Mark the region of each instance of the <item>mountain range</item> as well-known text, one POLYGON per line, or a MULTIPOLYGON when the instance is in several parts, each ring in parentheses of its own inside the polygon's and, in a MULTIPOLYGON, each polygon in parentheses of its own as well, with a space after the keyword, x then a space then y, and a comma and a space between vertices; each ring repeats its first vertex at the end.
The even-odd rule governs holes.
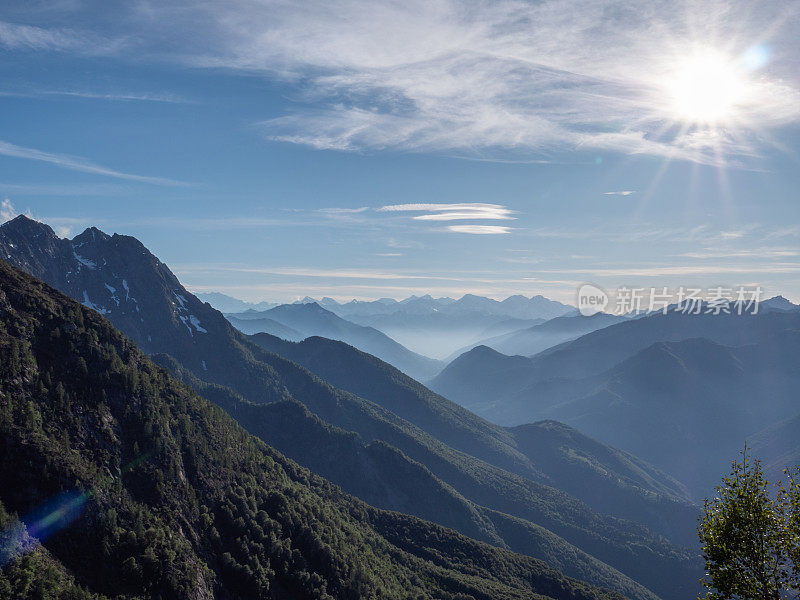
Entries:
POLYGON ((224 313, 244 312, 250 310, 267 310, 279 305, 279 303, 265 301, 257 302, 247 302, 219 292, 196 292, 195 294, 201 301, 209 303, 218 310, 224 313))
POLYGON ((626 317, 599 312, 591 316, 585 316, 575 313, 552 318, 541 323, 534 323, 530 327, 514 329, 482 340, 460 350, 455 354, 449 357, 451 361, 475 347, 481 345, 489 347, 503 354, 531 356, 550 348, 592 332, 626 320, 626 317))
MULTIPOLYGON (((642 522, 681 542, 696 509, 683 499, 680 485, 647 464, 556 425, 541 424, 519 434, 519 439, 439 399, 422 402, 432 407, 426 419, 418 419, 398 401, 393 406, 403 417, 381 404, 409 386, 420 386, 379 360, 372 376, 384 389, 357 391, 373 400, 336 387, 285 355, 266 350, 233 328, 221 314, 186 291, 167 268, 134 239, 88 230, 73 240, 60 240, 48 227, 21 217, 0 227, 0 252, 11 262, 66 290, 73 298, 87 302, 208 399, 218 403, 252 433, 377 506, 412 513, 463 531, 476 538, 545 560, 582 579, 610 587, 632 598, 680 598, 695 592, 699 566, 695 552, 677 547, 644 526, 642 522), (623 519, 600 512, 568 491, 589 497, 584 480, 601 482, 604 470, 609 475, 604 487, 625 501, 616 502, 629 518, 623 519), (560 457, 564 467, 545 473, 528 455, 533 452, 560 457), (108 289, 117 283, 130 293, 122 298, 108 289), (666 509, 656 519, 652 510, 661 501, 666 509), (401 383, 388 387, 386 376, 401 383), (461 424, 454 428, 447 422, 452 418, 461 424), (642 499, 653 493, 652 503, 642 499)), ((335 350, 324 363, 349 365, 355 349, 333 342, 335 350)), ((422 389, 406 399, 426 398, 429 391, 422 389)), ((348 376, 357 383, 362 366, 348 376)), ((356 383, 337 380, 344 388, 356 383)))
POLYGON ((687 490, 678 482, 632 456, 602 445, 571 428, 553 421, 545 421, 518 428, 505 428, 486 421, 443 397, 436 394, 390 365, 342 343, 322 338, 309 338, 299 343, 288 342, 265 334, 256 334, 252 339, 261 347, 291 359, 339 388, 376 403, 453 448, 528 479, 557 487, 571 487, 570 493, 600 512, 645 523, 653 529, 674 538, 678 532, 662 531, 664 523, 672 521, 663 517, 674 511, 682 513, 687 543, 693 534, 690 523, 696 516, 695 509, 683 502, 688 496, 687 490))
POLYGON ((234 315, 227 315, 229 321, 241 331, 248 334, 264 332, 276 335, 285 339, 297 340, 313 336, 320 336, 345 342, 390 363, 409 375, 420 380, 430 379, 440 371, 444 364, 436 360, 414 353, 377 329, 352 323, 325 309, 315 302, 286 304, 264 311, 248 311, 234 315))
POLYGON ((456 359, 432 382, 432 388, 496 422, 515 424, 543 418, 557 419, 574 426, 600 440, 648 460, 686 484, 696 499, 710 492, 748 436, 799 412, 796 393, 800 380, 800 310, 772 309, 767 303, 757 315, 688 315, 675 312, 648 316, 613 325, 549 349, 533 357, 507 356, 485 347, 476 348, 456 359))
POLYGON ((157 367, 102 316, 0 261, 0 500, 0 593, 5 597, 51 597, 97 599, 125 597, 227 599, 250 597, 277 599, 434 598, 444 600, 469 598, 586 600, 623 597, 565 577, 540 561, 494 548, 414 517, 377 510, 347 495, 248 434, 226 414, 157 367))
MULTIPOLYGON (((340 303, 330 298, 314 299, 307 296, 294 305, 315 303, 344 319, 362 326, 374 327, 410 349, 422 355, 441 359, 466 346, 488 337, 525 328, 555 317, 574 312, 574 308, 541 296, 527 297, 520 295, 512 296, 501 301, 471 294, 467 294, 458 299, 446 298, 434 298, 430 295, 414 296, 399 301, 388 298, 371 301, 353 301, 345 303, 340 303)), ((245 315, 233 314, 233 318, 241 318, 245 315)), ((226 304, 221 302, 217 305, 212 302, 217 308, 226 304)))

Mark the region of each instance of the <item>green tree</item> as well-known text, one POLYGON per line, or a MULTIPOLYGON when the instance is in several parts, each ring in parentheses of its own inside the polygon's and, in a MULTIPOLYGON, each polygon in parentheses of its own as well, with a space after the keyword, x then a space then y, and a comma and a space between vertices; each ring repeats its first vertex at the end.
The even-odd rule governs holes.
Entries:
POLYGON ((699 534, 706 563, 706 574, 701 583, 709 590, 706 596, 708 600, 777 600, 785 597, 791 583, 788 555, 789 539, 786 507, 780 497, 775 501, 770 494, 770 484, 764 477, 760 462, 752 458, 745 446, 742 461, 733 461, 732 471, 716 489, 716 497, 705 501, 699 528, 699 534))
POLYGON ((779 489, 778 499, 785 512, 785 520, 788 546, 787 550, 788 558, 792 565, 792 571, 791 584, 794 590, 800 590, 800 469, 796 468, 792 471, 785 471, 788 481, 787 487, 779 489))

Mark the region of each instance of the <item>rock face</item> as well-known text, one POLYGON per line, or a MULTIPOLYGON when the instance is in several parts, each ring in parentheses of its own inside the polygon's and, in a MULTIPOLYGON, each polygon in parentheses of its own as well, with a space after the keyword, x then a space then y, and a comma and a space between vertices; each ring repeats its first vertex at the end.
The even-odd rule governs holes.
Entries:
MULTIPOLYGON (((168 353, 196 372, 221 369, 218 359, 220 345, 230 341, 230 326, 220 313, 186 290, 171 271, 136 238, 115 234, 110 236, 93 226, 71 240, 59 238, 49 226, 21 215, 0 227, 0 255, 13 265, 33 275, 108 318, 148 353, 168 353)), ((345 341, 365 346, 366 350, 381 356, 413 376, 424 378, 434 375, 441 366, 437 361, 412 353, 377 330, 350 324, 315 304, 308 307, 294 307, 306 311, 316 309, 349 327, 345 341)), ((312 333, 334 337, 341 324, 312 333)), ((280 322, 292 329, 292 324, 280 322)))
POLYGON ((59 238, 49 226, 21 215, 0 227, 0 257, 103 315, 131 338, 147 353, 167 352, 194 370, 206 371, 216 367, 220 336, 226 336, 230 326, 219 313, 187 291, 165 264, 148 251, 143 244, 133 237, 115 234, 111 236, 93 227, 70 240, 59 238))

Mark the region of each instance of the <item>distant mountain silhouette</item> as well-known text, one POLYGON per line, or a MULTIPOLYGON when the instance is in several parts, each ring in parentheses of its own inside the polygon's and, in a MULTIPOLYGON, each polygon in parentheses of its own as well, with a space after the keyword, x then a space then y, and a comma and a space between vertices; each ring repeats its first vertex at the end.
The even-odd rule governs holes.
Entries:
POLYGON ((571 425, 605 443, 629 451, 668 472, 690 488, 695 498, 708 494, 748 436, 797 413, 797 390, 800 385, 800 311, 766 310, 756 315, 655 315, 604 328, 530 358, 504 356, 485 348, 477 348, 456 359, 432 382, 435 389, 494 421, 514 425, 548 417, 571 425))
POLYGON ((81 300, 85 289, 93 306, 101 308, 109 320, 142 339, 149 350, 199 391, 224 407, 248 430, 281 450, 321 469, 315 444, 335 443, 339 458, 325 474, 356 494, 382 489, 383 481, 395 487, 391 493, 371 495, 370 500, 387 502, 384 507, 422 514, 462 529, 483 539, 563 565, 586 578, 640 599, 649 597, 641 584, 670 600, 695 592, 698 564, 692 552, 679 549, 635 523, 602 515, 572 496, 549 485, 528 479, 455 449, 376 403, 337 389, 290 360, 259 347, 231 326, 219 312, 198 300, 178 283, 168 268, 131 237, 83 234, 80 258, 70 256, 74 240, 59 240, 48 226, 23 220, 0 225, 0 251, 12 262, 33 267, 81 300), (124 279, 134 298, 148 297, 147 312, 139 315, 130 302, 119 311, 104 283, 117 281, 124 279), (311 431, 339 428, 358 443, 343 443, 339 434, 327 438, 309 434, 305 413, 294 411, 274 412, 292 401, 301 403, 324 426, 311 431), (436 479, 457 492, 438 496, 442 502, 423 506, 413 501, 415 486, 433 491, 441 488, 436 479), (460 515, 480 515, 480 519, 456 519, 446 507, 460 495, 466 502, 460 515), (377 470, 347 474, 346 463, 358 464, 367 455, 377 470), (363 453, 375 439, 388 446, 386 452, 363 453), (82 264, 80 285, 72 285, 65 275, 76 270, 82 264), (134 251, 104 254, 111 243, 134 251), (417 473, 417 477, 394 478, 391 471, 417 473), (83 259, 104 267, 85 270, 83 259), (93 292, 108 291, 105 301, 93 292), (402 460, 402 470, 391 461, 402 460))
POLYGON ((556 394, 569 387, 569 383, 602 373, 642 350, 660 341, 678 341, 699 337, 703 337, 724 345, 735 346, 756 343, 775 333, 796 327, 800 320, 800 311, 770 310, 766 307, 756 315, 714 314, 689 315, 678 312, 661 313, 617 323, 548 349, 526 360, 493 352, 489 361, 481 360, 487 354, 485 349, 473 349, 454 360, 429 384, 432 389, 476 412, 492 410, 491 420, 511 424, 528 422, 542 413, 539 408, 563 400, 558 394, 551 400, 538 395, 532 403, 531 389, 546 396, 551 386, 556 394))
MULTIPOLYGON (((458 349, 487 337, 484 332, 502 322, 521 321, 517 330, 534 325, 532 321, 548 319, 576 311, 573 307, 539 296, 529 298, 519 295, 500 301, 476 295, 468 294, 459 299, 445 298, 434 298, 430 295, 410 297, 400 301, 385 299, 370 302, 356 301, 341 304, 329 298, 319 301, 321 306, 352 322, 378 329, 409 348, 424 355, 444 358, 458 349)), ((498 333, 507 333, 515 329, 508 329, 498 333)))
MULTIPOLYGON (((315 302, 285 304, 266 311, 251 311, 237 315, 229 315, 231 322, 244 333, 251 334, 261 332, 271 333, 283 337, 268 323, 261 322, 265 319, 279 323, 290 330, 299 333, 301 338, 319 336, 342 341, 380 358, 416 379, 427 379, 434 376, 443 366, 440 362, 412 352, 377 329, 352 323, 323 308, 315 302)), ((296 335, 287 339, 297 339, 296 335)))
POLYGON ((221 312, 240 312, 248 310, 267 310, 278 305, 276 302, 268 302, 264 301, 255 303, 251 302, 246 302, 219 292, 209 292, 205 293, 199 292, 194 294, 202 301, 206 302, 221 312))
POLYGON ((328 598, 494 598, 505 600, 536 597, 568 600, 617 599, 620 595, 568 579, 542 562, 477 542, 442 527, 397 512, 383 512, 353 498, 249 435, 223 412, 154 365, 103 317, 0 260, 0 529, 3 545, 0 557, 0 587, 4 597, 115 598, 271 598, 277 600, 328 598))
POLYGON ((624 317, 602 313, 598 313, 589 317, 578 314, 571 314, 553 318, 542 323, 538 323, 526 328, 521 328, 501 335, 490 337, 463 349, 457 354, 451 357, 452 359, 478 345, 484 345, 494 349, 503 354, 512 355, 532 356, 549 348, 574 339, 591 332, 627 320, 624 317))
POLYGON ((636 354, 608 372, 592 379, 592 390, 585 395, 546 410, 551 416, 567 422, 605 441, 634 453, 659 466, 686 484, 698 498, 711 492, 711 488, 726 471, 732 459, 743 446, 746 438, 767 426, 794 414, 798 409, 797 394, 800 384, 800 331, 777 335, 756 345, 732 348, 703 338, 672 342, 659 342, 636 354))
POLYGON ((226 317, 230 323, 240 331, 246 334, 261 333, 265 333, 276 336, 282 339, 294 341, 299 341, 307 337, 298 331, 273 319, 267 318, 239 318, 229 314, 226 317))
POLYGON ((784 297, 779 295, 768 299, 762 302, 761 303, 761 308, 771 310, 796 311, 800 310, 800 305, 793 303, 784 297))

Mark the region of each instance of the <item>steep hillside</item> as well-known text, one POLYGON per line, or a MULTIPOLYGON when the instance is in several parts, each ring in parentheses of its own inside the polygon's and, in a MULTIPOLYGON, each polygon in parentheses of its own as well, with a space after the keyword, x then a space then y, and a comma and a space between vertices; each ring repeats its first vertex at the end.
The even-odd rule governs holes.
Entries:
POLYGON ((290 343, 265 334, 257 334, 251 339, 266 349, 292 359, 338 387, 375 402, 456 449, 523 476, 564 489, 602 512, 640 521, 667 535, 674 536, 681 526, 686 530, 681 538, 688 542, 694 539, 695 509, 683 504, 688 492, 675 480, 642 461, 599 443, 566 426, 554 424, 548 427, 533 426, 508 429, 492 424, 428 389, 380 360, 341 343, 321 338, 310 338, 300 343, 290 343), (552 435, 556 430, 563 435, 552 435))
POLYGON ((243 333, 250 335, 258 333, 266 333, 286 340, 299 341, 307 337, 298 331, 273 319, 267 318, 239 318, 229 314, 225 317, 235 328, 243 333))
POLYGON ((414 461, 396 448, 380 441, 369 441, 356 434, 325 423, 296 401, 286 401, 263 405, 250 404, 228 388, 201 382, 166 355, 158 355, 154 359, 165 365, 238 420, 247 424, 248 430, 280 451, 375 507, 399 511, 441 524, 476 539, 542 560, 567 575, 621 592, 632 600, 653 600, 655 595, 615 569, 580 550, 546 529, 529 521, 507 515, 472 502, 441 480, 421 463, 414 461))
POLYGON ((479 345, 460 355, 451 362, 433 379, 428 384, 432 390, 456 402, 467 409, 496 422, 500 422, 495 415, 495 404, 502 404, 508 397, 524 388, 533 379, 531 359, 523 356, 511 356, 503 354, 485 345, 479 345))
MULTIPOLYGON (((599 514, 573 497, 548 486, 500 468, 451 447, 400 417, 376 404, 334 388, 291 361, 258 347, 231 326, 221 314, 199 301, 183 288, 155 287, 151 290, 153 298, 162 298, 156 313, 168 316, 175 313, 170 298, 178 294, 201 322, 205 332, 190 334, 180 319, 151 319, 145 314, 140 322, 157 324, 160 330, 152 332, 152 342, 164 340, 163 348, 151 347, 151 352, 167 352, 195 376, 205 382, 230 388, 255 405, 295 399, 326 423, 357 434, 365 441, 381 440, 422 465, 469 501, 489 509, 513 515, 544 527, 564 540, 669 598, 680 598, 681 586, 695 586, 698 566, 692 553, 675 548, 634 523, 621 521, 599 514)), ((143 275, 140 280, 126 275, 129 288, 146 288, 148 282, 161 280, 158 271, 170 271, 147 252, 126 257, 140 268, 148 263, 155 272, 143 275)), ((22 263, 31 251, 37 263, 47 264, 50 256, 36 251, 46 245, 31 244, 25 252, 9 246, 8 255, 22 263)), ((98 288, 109 274, 126 273, 124 261, 107 265, 109 271, 96 269, 85 273, 87 280, 94 276, 98 288)), ((47 226, 38 223, 32 240, 56 237, 47 226)), ((126 326, 125 314, 112 308, 105 314, 111 321, 126 326)), ((8 240, 6 233, 13 223, 0 227, 0 240, 8 240)), ((120 236, 94 237, 102 243, 120 236)), ((246 427, 253 426, 240 415, 240 422, 246 427)))
POLYGON ((156 367, 102 317, 0 262, 0 469, 0 500, 11 562, 0 571, 0 590, 21 585, 8 569, 26 569, 58 590, 79 587, 74 597, 87 591, 110 597, 121 595, 173 598, 267 597, 272 598, 463 598, 601 598, 613 595, 567 579, 533 559, 501 551, 412 517, 378 511, 346 495, 250 436, 219 410, 156 367), (27 536, 36 536, 45 546, 42 552, 27 536), (8 518, 8 511, 24 516, 20 523, 8 518))

